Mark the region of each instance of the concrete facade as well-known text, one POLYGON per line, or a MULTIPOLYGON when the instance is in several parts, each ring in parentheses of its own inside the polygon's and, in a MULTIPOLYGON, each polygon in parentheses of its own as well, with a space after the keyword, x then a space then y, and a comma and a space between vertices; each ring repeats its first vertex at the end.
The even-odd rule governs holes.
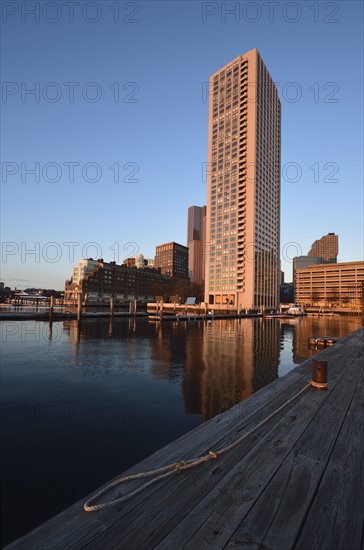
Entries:
POLYGON ((227 303, 239 308, 279 307, 280 261, 280 145, 281 107, 277 89, 257 50, 257 48, 237 57, 210 77, 210 91, 208 145, 208 175, 206 231, 206 262, 205 299, 211 306, 227 303))
POLYGON ((337 306, 351 308, 360 308, 362 301, 362 293, 364 277, 364 261, 358 262, 349 262, 315 265, 302 269, 296 270, 295 289, 295 301, 303 305, 324 306, 337 306))

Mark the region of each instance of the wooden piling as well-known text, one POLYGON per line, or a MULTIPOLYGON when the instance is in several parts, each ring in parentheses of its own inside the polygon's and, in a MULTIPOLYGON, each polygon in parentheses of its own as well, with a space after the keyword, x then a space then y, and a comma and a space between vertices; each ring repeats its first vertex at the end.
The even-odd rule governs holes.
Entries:
POLYGON ((52 295, 50 298, 49 319, 49 323, 51 324, 53 320, 53 308, 54 298, 52 295))
POLYGON ((137 301, 138 300, 134 299, 134 317, 138 316, 137 315, 137 301))
POLYGON ((110 316, 112 319, 114 312, 114 301, 112 296, 110 299, 110 316))
POLYGON ((82 295, 83 294, 79 293, 77 299, 77 321, 80 322, 81 318, 82 300, 82 295))

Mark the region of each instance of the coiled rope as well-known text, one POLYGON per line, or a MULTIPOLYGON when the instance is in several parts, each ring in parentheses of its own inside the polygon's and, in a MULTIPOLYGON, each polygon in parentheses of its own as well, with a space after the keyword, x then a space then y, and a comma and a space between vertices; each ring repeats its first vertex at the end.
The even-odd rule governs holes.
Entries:
POLYGON ((148 487, 160 480, 169 476, 195 467, 199 465, 218 458, 218 456, 226 453, 238 445, 246 438, 253 433, 313 385, 311 380, 298 392, 291 398, 254 427, 245 433, 229 445, 215 452, 210 451, 205 455, 196 459, 184 460, 161 467, 156 469, 127 476, 118 479, 110 483, 90 497, 83 505, 84 511, 89 512, 96 511, 123 503, 143 491, 148 487), (131 492, 113 500, 98 504, 93 504, 99 497, 117 486, 129 481, 153 476, 157 474, 159 475, 131 492))

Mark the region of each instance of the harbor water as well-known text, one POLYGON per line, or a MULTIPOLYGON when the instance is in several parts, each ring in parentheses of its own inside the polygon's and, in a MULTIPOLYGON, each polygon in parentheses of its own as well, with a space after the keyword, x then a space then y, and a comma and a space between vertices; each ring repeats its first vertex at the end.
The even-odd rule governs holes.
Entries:
POLYGON ((286 373, 318 351, 308 349, 307 340, 312 336, 342 337, 362 326, 360 317, 306 317, 289 319, 248 319, 222 320, 205 323, 150 322, 146 319, 100 318, 54 322, 51 326, 43 321, 0 321, 2 347, 1 358, 2 436, 2 480, 3 544, 8 543, 51 517, 145 457, 207 420, 231 407, 286 373))

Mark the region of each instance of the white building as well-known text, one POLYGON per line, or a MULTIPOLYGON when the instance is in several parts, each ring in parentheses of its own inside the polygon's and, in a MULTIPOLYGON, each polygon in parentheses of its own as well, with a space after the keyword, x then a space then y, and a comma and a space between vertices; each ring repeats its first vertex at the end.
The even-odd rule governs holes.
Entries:
POLYGON ((99 263, 100 262, 92 259, 83 259, 79 261, 78 265, 73 268, 72 279, 72 283, 75 284, 79 284, 80 280, 82 280, 85 274, 92 272, 99 263))

